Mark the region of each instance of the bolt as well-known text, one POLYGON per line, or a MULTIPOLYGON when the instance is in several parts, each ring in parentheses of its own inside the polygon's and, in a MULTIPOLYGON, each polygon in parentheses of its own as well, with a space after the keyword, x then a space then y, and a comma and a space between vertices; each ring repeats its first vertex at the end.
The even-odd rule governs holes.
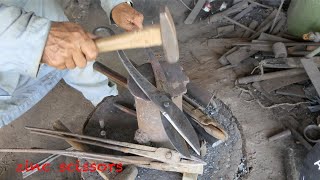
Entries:
POLYGON ((102 130, 100 133, 100 134, 102 137, 106 136, 106 131, 102 130))
POLYGON ((168 106, 169 108, 170 104, 169 102, 165 102, 164 101, 163 106, 167 108, 168 106))
POLYGON ((170 151, 166 153, 165 156, 168 160, 169 159, 172 157, 172 153, 170 151))

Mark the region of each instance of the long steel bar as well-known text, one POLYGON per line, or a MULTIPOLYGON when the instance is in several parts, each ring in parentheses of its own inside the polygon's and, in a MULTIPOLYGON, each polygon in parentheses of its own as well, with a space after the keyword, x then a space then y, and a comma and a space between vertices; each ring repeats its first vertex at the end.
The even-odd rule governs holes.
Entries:
POLYGON ((60 155, 77 158, 84 159, 90 159, 105 162, 121 163, 134 164, 142 164, 146 165, 151 163, 150 159, 142 157, 132 156, 122 156, 110 155, 106 154, 92 153, 77 151, 56 150, 40 149, 0 149, 0 152, 21 153, 26 153, 47 154, 55 154, 60 155))
POLYGON ((108 139, 100 138, 89 136, 77 134, 61 131, 57 131, 46 129, 30 127, 25 127, 26 129, 34 131, 47 133, 54 134, 58 134, 65 135, 77 138, 87 139, 110 144, 125 147, 142 150, 149 151, 156 151, 157 148, 136 144, 124 142, 121 142, 113 140, 108 139))
MULTIPOLYGON (((166 158, 159 153, 141 150, 127 148, 114 146, 115 145, 108 145, 103 143, 91 141, 92 140, 86 140, 74 138, 71 138, 59 135, 49 134, 41 132, 31 131, 31 133, 43 135, 47 136, 61 139, 65 140, 78 142, 91 145, 102 147, 104 148, 116 150, 121 152, 126 153, 134 154, 140 156, 145 157, 163 162, 168 163, 179 163, 180 159, 174 158, 166 158)), ((172 155, 173 154, 175 153, 168 149, 168 153, 169 151, 172 155)), ((161 151, 162 148, 157 149, 161 151)), ((165 150, 164 147, 163 150, 165 150)))

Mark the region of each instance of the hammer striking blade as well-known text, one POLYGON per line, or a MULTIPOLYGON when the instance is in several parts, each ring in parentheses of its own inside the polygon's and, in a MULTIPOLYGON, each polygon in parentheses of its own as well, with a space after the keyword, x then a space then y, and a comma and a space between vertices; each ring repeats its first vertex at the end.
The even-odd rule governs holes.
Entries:
POLYGON ((97 39, 96 38, 95 43, 100 53, 105 52, 109 52, 113 51, 130 49, 141 48, 153 47, 162 45, 166 59, 170 63, 176 63, 179 59, 179 53, 178 42, 174 22, 170 13, 166 6, 160 14, 160 24, 151 25, 147 26, 140 30, 131 32, 126 32, 121 34, 117 34, 111 33, 111 36, 97 39))

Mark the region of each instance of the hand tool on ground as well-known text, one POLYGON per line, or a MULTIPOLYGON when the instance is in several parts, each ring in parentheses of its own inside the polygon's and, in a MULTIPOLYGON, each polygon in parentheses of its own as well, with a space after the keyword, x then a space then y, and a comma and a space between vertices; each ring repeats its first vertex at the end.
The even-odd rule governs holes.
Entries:
POLYGON ((51 150, 37 149, 0 149, 0 152, 16 152, 37 153, 60 154, 66 156, 89 159, 100 161, 117 163, 130 164, 134 164, 141 167, 164 170, 169 171, 182 172, 186 172, 202 174, 202 169, 205 164, 202 160, 197 158, 193 156, 189 159, 187 159, 178 152, 177 151, 165 148, 158 148, 147 146, 112 140, 70 133, 68 132, 37 128, 30 127, 26 127, 26 129, 29 129, 32 133, 61 139, 65 140, 69 142, 74 142, 80 144, 87 144, 101 147, 118 151, 125 153, 132 154, 138 156, 128 156, 112 155, 95 153, 91 153, 80 151, 51 150))
POLYGON ((319 143, 320 141, 320 127, 316 125, 308 125, 304 130, 304 136, 309 142, 314 143, 319 143))
POLYGON ((130 108, 116 102, 113 104, 117 109, 118 109, 126 113, 127 114, 131 115, 132 116, 136 117, 136 111, 130 108))
MULTIPOLYGON (((89 148, 86 146, 80 143, 72 141, 67 140, 65 141, 71 145, 73 149, 81 151, 89 151, 89 148)), ((70 131, 60 120, 57 120, 53 125, 53 129, 54 129, 58 131, 62 131, 66 132, 71 133, 71 129, 70 131)), ((105 180, 109 180, 109 175, 102 171, 98 170, 97 171, 101 177, 105 180)), ((91 163, 96 163, 95 161, 89 160, 87 160, 91 163)))
MULTIPOLYGON (((275 68, 282 69, 299 68, 303 68, 303 66, 300 60, 302 58, 298 57, 290 57, 288 58, 278 58, 266 59, 262 60, 259 64, 260 65, 267 68, 275 68)), ((320 57, 314 57, 313 59, 318 68, 319 66, 320 68, 320 57)))
POLYGON ((161 46, 162 44, 166 56, 169 63, 174 63, 178 61, 179 57, 178 41, 177 39, 176 32, 173 20, 169 11, 166 6, 164 11, 160 13, 160 24, 147 26, 140 30, 132 32, 128 32, 107 37, 101 38, 95 40, 96 45, 100 53, 105 52, 138 48, 152 47, 157 46, 161 46))
MULTIPOLYGON (((139 87, 143 92, 159 109, 164 117, 170 122, 177 132, 181 135, 197 154, 200 154, 200 147, 199 140, 195 131, 187 118, 184 114, 172 101, 167 95, 167 94, 160 91, 154 86, 144 77, 141 74, 132 64, 123 51, 119 49, 118 54, 120 59, 122 63, 127 70, 130 75, 139 87)), ((160 15, 160 22, 167 25, 170 30, 171 24, 172 18, 168 9, 166 7, 164 11, 160 15)), ((170 52, 177 51, 174 53, 178 53, 178 49, 175 48, 169 45, 172 43, 167 43, 168 46, 164 48, 167 55, 166 60, 169 62, 174 62, 168 54, 169 50, 170 52)), ((109 28, 109 31, 112 36, 114 36, 114 32, 109 28)), ((168 41, 175 41, 176 37, 170 37, 174 39, 168 39, 168 41)), ((176 35, 174 31, 172 34, 176 35)))

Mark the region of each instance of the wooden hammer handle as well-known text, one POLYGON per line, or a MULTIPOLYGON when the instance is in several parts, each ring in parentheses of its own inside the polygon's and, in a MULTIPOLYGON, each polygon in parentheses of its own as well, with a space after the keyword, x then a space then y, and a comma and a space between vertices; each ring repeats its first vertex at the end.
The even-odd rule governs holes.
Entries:
POLYGON ((97 46, 100 53, 103 52, 108 52, 112 51, 129 49, 150 47, 163 45, 162 44, 161 33, 160 26, 158 25, 152 25, 138 31, 130 32, 125 33, 99 39, 95 40, 97 46))

